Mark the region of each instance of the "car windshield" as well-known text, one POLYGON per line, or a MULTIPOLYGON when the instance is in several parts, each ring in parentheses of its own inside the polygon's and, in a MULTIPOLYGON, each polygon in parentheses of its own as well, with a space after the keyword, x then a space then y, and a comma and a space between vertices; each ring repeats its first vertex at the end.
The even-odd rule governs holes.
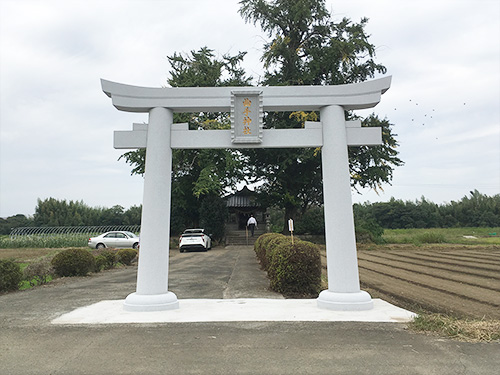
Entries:
POLYGON ((131 232, 125 231, 126 232, 122 232, 124 233, 129 237, 134 238, 138 238, 138 236, 131 232))

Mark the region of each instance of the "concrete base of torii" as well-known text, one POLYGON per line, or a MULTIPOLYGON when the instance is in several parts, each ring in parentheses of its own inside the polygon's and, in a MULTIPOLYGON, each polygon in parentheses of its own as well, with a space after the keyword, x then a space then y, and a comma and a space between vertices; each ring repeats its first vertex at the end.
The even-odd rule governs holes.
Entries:
POLYGON ((148 295, 133 293, 127 296, 124 303, 124 309, 127 311, 143 312, 150 311, 161 311, 177 309, 179 308, 179 303, 176 295, 172 292, 168 292, 163 294, 148 295))
POLYGON ((340 293, 324 290, 320 294, 317 300, 317 304, 319 308, 340 311, 358 311, 371 310, 373 307, 373 302, 369 293, 362 291, 351 293, 340 293))

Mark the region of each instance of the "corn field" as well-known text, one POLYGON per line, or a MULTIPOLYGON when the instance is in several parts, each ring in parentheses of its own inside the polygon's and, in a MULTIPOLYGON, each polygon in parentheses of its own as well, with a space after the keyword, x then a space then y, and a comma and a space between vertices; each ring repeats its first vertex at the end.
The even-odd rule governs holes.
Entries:
POLYGON ((140 225, 129 225, 125 226, 122 225, 118 226, 89 226, 67 227, 21 227, 13 229, 10 235, 0 237, 0 248, 53 248, 76 247, 83 247, 87 246, 89 237, 93 237, 105 232, 117 230, 128 231, 136 233, 140 233, 140 225))

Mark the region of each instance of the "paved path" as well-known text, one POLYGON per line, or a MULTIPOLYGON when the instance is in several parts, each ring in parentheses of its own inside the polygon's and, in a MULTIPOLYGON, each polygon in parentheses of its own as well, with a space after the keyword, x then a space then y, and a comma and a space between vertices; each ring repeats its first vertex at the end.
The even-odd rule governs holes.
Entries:
MULTIPOLYGON (((500 344, 471 344, 409 333, 403 324, 384 323, 278 322, 182 323, 66 326, 49 324, 51 320, 74 309, 104 300, 122 299, 135 288, 135 268, 131 267, 85 278, 61 279, 51 285, 27 291, 0 296, 0 375, 57 374, 487 374, 497 373, 499 365, 500 344)), ((172 253, 170 287, 180 298, 275 297, 268 289, 265 275, 252 260, 251 247, 236 247, 226 249, 214 249, 207 253, 172 253), (244 272, 252 281, 245 281, 244 272)))

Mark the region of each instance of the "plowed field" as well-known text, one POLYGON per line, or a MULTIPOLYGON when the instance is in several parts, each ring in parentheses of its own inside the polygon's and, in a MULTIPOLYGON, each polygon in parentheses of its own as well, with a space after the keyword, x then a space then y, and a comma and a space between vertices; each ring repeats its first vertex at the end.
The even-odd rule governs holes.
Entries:
POLYGON ((390 245, 371 250, 365 250, 361 247, 358 251, 358 260, 360 280, 363 289, 378 297, 400 306, 412 309, 421 308, 433 312, 447 313, 455 316, 481 318, 500 319, 500 247, 496 246, 485 247, 452 245, 435 247, 417 247, 410 245, 390 245))

